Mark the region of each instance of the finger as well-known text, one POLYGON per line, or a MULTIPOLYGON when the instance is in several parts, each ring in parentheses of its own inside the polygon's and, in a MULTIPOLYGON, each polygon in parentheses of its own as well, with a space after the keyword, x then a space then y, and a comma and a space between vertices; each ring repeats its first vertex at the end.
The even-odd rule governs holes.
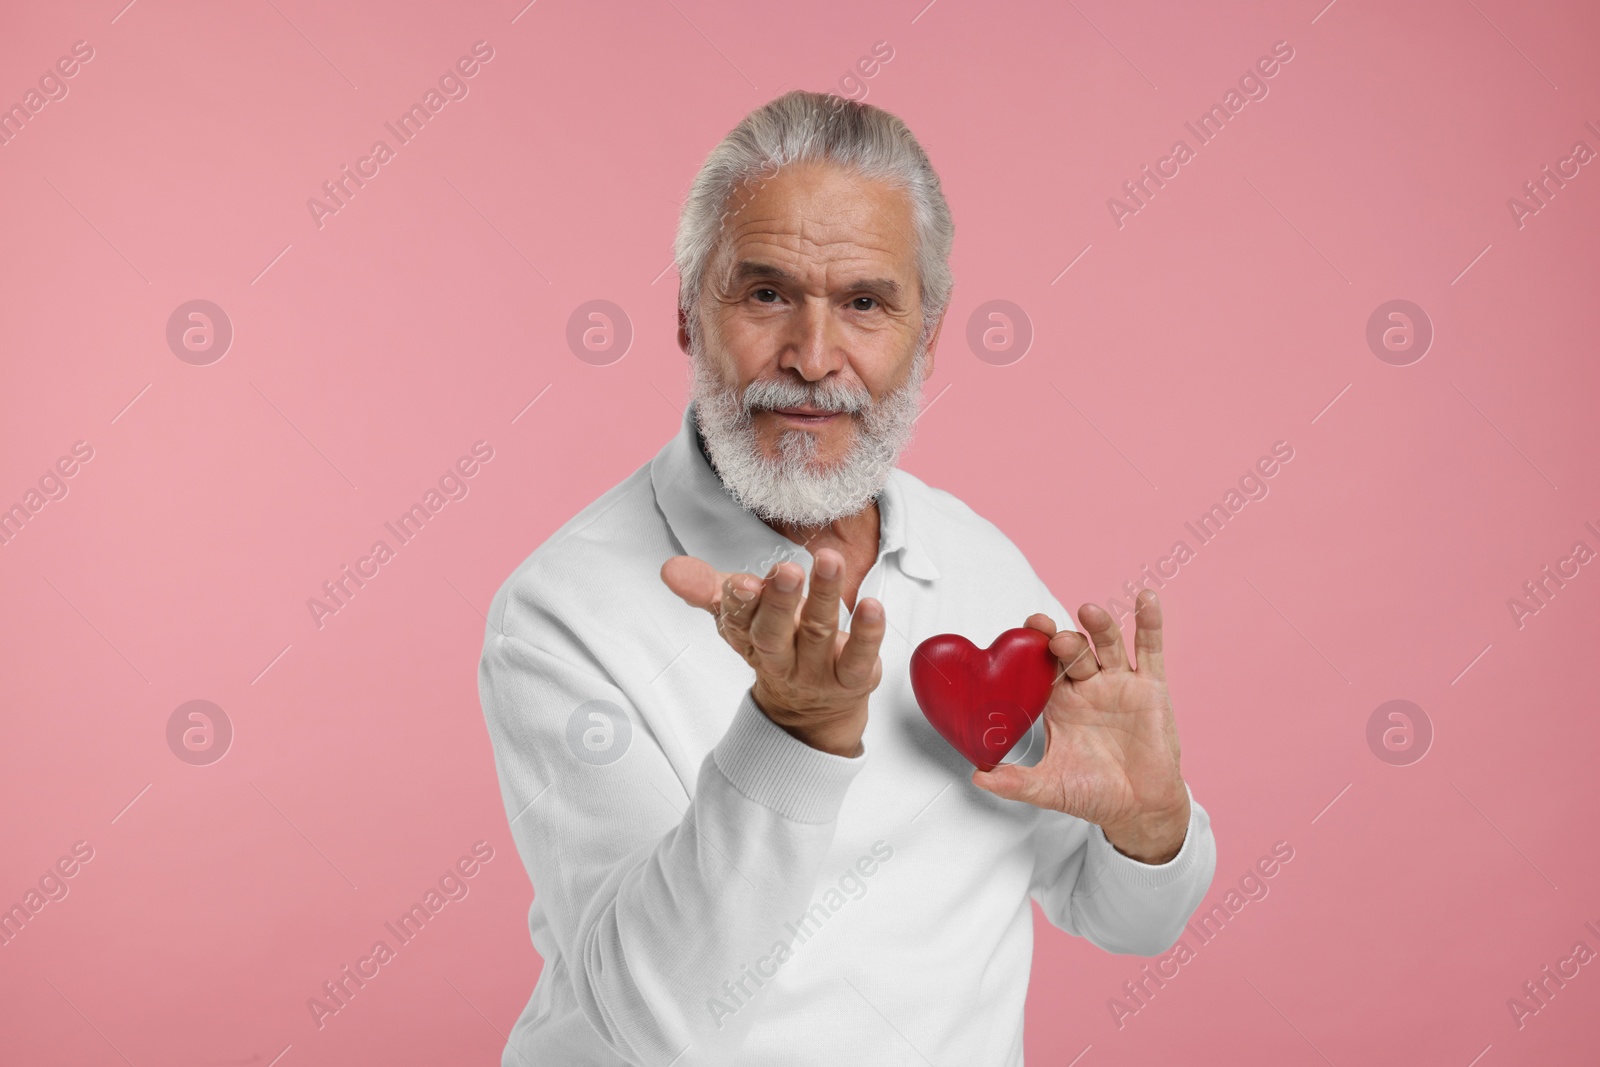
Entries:
POLYGON ((766 581, 750 626, 751 641, 764 666, 771 670, 785 672, 793 668, 795 648, 796 609, 799 604, 804 573, 800 566, 792 562, 784 562, 777 565, 771 578, 766 581))
POLYGON ((840 684, 851 689, 860 689, 874 683, 874 673, 879 670, 879 651, 886 629, 886 616, 883 605, 873 598, 864 598, 858 602, 852 618, 848 638, 834 665, 835 676, 840 684))
POLYGON ((746 628, 754 614, 754 603, 759 597, 764 587, 763 581, 750 573, 729 573, 720 576, 722 580, 719 607, 720 614, 731 619, 743 617, 746 628))
POLYGON ((843 556, 833 549, 820 549, 814 558, 808 594, 802 607, 796 640, 796 657, 798 668, 814 677, 831 677, 838 627, 839 601, 844 572, 843 556))
POLYGON ((675 594, 692 606, 716 613, 720 601, 723 576, 705 561, 689 556, 677 556, 669 559, 662 566, 660 574, 664 582, 675 594))
POLYGON ((734 574, 726 576, 722 586, 721 609, 718 615, 718 629, 740 654, 745 654, 751 647, 750 630, 761 594, 762 582, 750 574, 734 574))
POLYGON ((1165 679, 1163 648, 1163 613, 1157 596, 1153 590, 1146 589, 1140 593, 1136 601, 1136 615, 1135 650, 1137 661, 1136 669, 1142 672, 1148 671, 1158 678, 1165 679))
POLYGON ((1057 629, 1052 618, 1044 613, 1034 613, 1025 621, 1024 626, 1038 630, 1048 636, 1053 636, 1057 633, 1057 629))
POLYGON ((1091 602, 1080 606, 1079 619, 1094 644, 1101 669, 1108 672, 1126 670, 1130 668, 1123 644, 1120 626, 1104 608, 1091 602))
POLYGON ((1063 664, 1063 673, 1075 681, 1083 681, 1100 670, 1092 645, 1084 635, 1077 631, 1061 631, 1052 638, 1049 646, 1052 653, 1063 664))

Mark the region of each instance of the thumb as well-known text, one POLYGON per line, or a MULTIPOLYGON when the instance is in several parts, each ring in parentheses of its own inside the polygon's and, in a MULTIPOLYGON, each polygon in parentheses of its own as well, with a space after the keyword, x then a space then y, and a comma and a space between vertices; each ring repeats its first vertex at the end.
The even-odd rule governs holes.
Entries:
POLYGON ((1027 618, 1024 627, 1038 630, 1049 637, 1054 637, 1058 631, 1053 619, 1049 615, 1042 613, 1035 613, 1027 618))
POLYGON ((677 556, 669 559, 662 565, 660 576, 669 589, 690 605, 715 614, 718 610, 721 598, 723 576, 705 561, 689 556, 677 556))

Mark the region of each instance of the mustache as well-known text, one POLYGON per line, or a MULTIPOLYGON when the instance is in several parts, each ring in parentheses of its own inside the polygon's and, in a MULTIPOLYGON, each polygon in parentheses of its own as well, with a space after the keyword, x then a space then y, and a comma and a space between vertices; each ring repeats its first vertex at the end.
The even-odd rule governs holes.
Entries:
POLYGON ((809 406, 828 412, 857 414, 869 410, 873 402, 869 391, 864 387, 857 387, 836 379, 813 383, 803 383, 790 378, 775 378, 754 380, 745 388, 741 402, 744 413, 747 417, 757 411, 778 408, 809 406))

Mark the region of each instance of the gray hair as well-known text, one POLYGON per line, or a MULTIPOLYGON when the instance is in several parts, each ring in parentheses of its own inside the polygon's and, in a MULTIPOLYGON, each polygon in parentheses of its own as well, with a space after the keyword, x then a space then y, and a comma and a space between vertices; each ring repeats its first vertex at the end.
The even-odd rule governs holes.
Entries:
POLYGON ((922 147, 902 120, 887 110, 832 94, 792 90, 749 113, 712 151, 694 180, 681 213, 673 250, 680 279, 679 306, 686 313, 692 338, 699 333, 697 309, 709 265, 720 246, 731 198, 742 184, 769 181, 785 164, 826 161, 908 192, 911 202, 925 339, 948 305, 954 281, 948 263, 955 227, 937 175, 922 147))

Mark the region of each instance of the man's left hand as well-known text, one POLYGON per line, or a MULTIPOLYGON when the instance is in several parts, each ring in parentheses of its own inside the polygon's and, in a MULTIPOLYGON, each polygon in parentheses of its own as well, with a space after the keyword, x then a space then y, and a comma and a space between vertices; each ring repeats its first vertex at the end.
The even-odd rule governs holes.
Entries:
POLYGON ((1140 862, 1158 864, 1170 861, 1182 848, 1190 816, 1190 800, 1179 768, 1180 748, 1162 657, 1162 613, 1155 592, 1145 589, 1136 600, 1135 666, 1127 656, 1119 626, 1106 610, 1089 602, 1077 612, 1084 632, 1057 631, 1053 620, 1042 614, 1032 615, 1025 624, 1052 636, 1050 650, 1065 667, 1044 710, 1046 742, 1042 760, 1031 768, 1012 763, 974 773, 973 784, 998 796, 1073 815, 1100 826, 1116 850, 1140 862))

